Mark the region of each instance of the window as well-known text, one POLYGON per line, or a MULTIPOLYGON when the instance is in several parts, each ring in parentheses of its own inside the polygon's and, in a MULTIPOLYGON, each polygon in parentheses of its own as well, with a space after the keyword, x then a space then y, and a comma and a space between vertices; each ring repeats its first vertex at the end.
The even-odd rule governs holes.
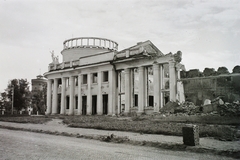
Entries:
POLYGON ((149 106, 153 107, 154 106, 153 102, 154 104, 154 97, 153 96, 149 96, 149 106))
POLYGON ((70 99, 68 95, 66 98, 66 109, 69 109, 69 104, 70 106, 69 102, 70 104, 70 99))
POLYGON ((83 81, 82 82, 83 84, 87 84, 87 74, 84 74, 83 77, 83 81))
POLYGON ((93 74, 92 83, 97 83, 97 73, 93 73, 92 76, 93 74))
POLYGON ((138 95, 136 93, 134 96, 134 105, 137 106, 138 106, 138 95))
POLYGON ((108 71, 104 71, 106 72, 103 72, 103 82, 108 82, 108 71))
POLYGON ((78 86, 78 77, 75 77, 75 85, 78 86))
POLYGON ((78 109, 78 96, 75 96, 75 109, 78 109))

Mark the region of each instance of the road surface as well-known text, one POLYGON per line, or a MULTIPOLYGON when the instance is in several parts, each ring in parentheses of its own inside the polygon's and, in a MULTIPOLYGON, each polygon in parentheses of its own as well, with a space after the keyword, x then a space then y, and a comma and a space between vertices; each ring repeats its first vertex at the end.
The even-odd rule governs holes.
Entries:
POLYGON ((216 156, 212 155, 191 153, 190 152, 176 151, 164 150, 156 148, 150 147, 136 146, 103 142, 92 140, 78 138, 44 134, 40 133, 36 133, 23 131, 17 131, 4 129, 0 129, 0 159, 3 160, 45 160, 62 160, 74 159, 109 160, 107 159, 114 160, 120 159, 127 160, 147 160, 153 159, 160 160, 158 159, 167 160, 193 160, 198 159, 202 160, 206 159, 217 160, 230 160, 231 158, 216 156))

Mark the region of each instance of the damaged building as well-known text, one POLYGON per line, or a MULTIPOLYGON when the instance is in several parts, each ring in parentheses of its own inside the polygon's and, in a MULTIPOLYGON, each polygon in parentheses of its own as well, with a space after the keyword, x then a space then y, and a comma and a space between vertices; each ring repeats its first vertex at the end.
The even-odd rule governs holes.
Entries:
POLYGON ((131 112, 137 112, 137 114, 158 112, 168 101, 179 102, 184 102, 184 97, 183 86, 180 77, 180 71, 184 69, 184 65, 180 64, 182 58, 182 54, 179 50, 176 54, 164 54, 150 41, 140 42, 133 46, 120 51, 118 51, 118 44, 111 40, 103 38, 89 37, 81 37, 67 40, 63 42, 62 59, 61 64, 52 51, 52 63, 49 64, 49 70, 44 75, 47 79, 47 114, 89 115, 110 115, 123 113, 127 114, 131 112))

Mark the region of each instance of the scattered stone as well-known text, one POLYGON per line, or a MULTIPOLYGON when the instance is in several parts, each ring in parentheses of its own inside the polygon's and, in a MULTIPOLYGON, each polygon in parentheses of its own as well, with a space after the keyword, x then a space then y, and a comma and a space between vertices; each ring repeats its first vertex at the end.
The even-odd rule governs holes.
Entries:
POLYGON ((208 105, 211 104, 211 100, 207 99, 204 101, 204 105, 208 105))
POLYGON ((174 113, 174 110, 178 105, 179 107, 178 103, 174 102, 170 102, 172 101, 168 102, 160 111, 162 113, 166 113, 164 114, 170 113, 174 113))
POLYGON ((175 108, 174 113, 176 114, 183 115, 187 116, 185 115, 192 115, 196 114, 200 112, 200 108, 199 106, 195 106, 194 103, 190 102, 185 102, 183 103, 179 106, 175 108))
POLYGON ((218 111, 220 114, 221 115, 237 116, 240 116, 240 104, 238 103, 232 102, 234 103, 226 103, 222 105, 219 105, 218 107, 218 111))
POLYGON ((222 99, 219 99, 219 105, 223 105, 224 103, 222 99))

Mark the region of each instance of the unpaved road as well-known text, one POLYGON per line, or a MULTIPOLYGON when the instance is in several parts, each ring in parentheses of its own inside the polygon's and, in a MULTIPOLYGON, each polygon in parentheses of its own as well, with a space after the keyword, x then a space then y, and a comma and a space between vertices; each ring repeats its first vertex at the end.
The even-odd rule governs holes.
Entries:
POLYGON ((134 160, 160 159, 165 160, 193 160, 197 159, 204 160, 204 159, 219 160, 232 159, 232 158, 203 154, 199 154, 187 152, 163 150, 155 148, 149 147, 134 146, 122 144, 118 144, 102 142, 97 141, 71 137, 60 136, 37 133, 28 132, 22 131, 16 131, 4 129, 0 129, 0 160, 24 160, 22 159, 30 160, 45 160, 78 159, 90 159, 105 160, 110 159, 117 160, 115 159, 134 160))

